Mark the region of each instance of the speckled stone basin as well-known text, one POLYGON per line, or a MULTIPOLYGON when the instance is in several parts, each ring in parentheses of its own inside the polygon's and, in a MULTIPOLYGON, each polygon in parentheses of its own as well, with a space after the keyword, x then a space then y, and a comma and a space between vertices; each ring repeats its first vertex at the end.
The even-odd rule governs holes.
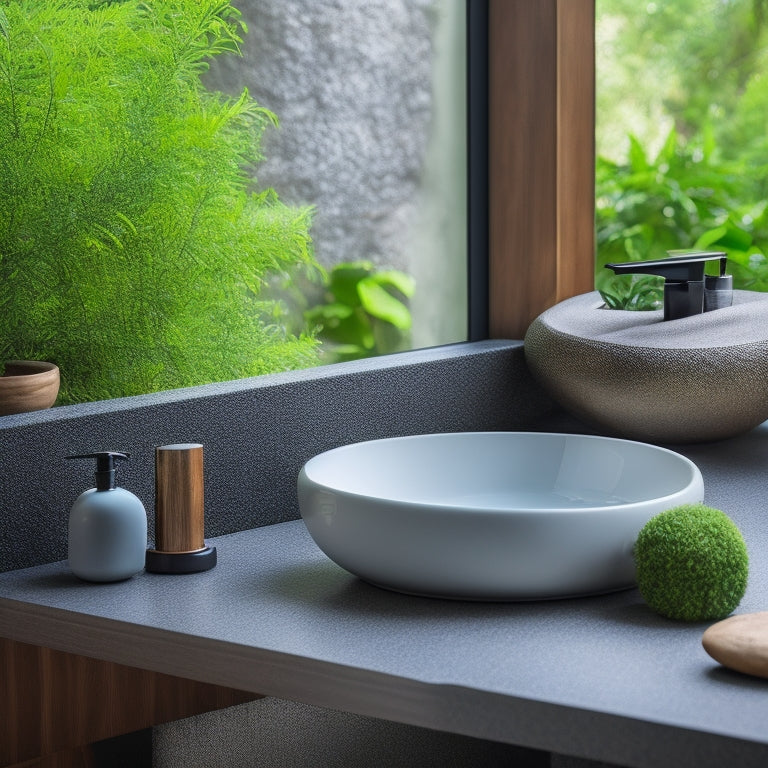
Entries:
POLYGON ((684 443, 720 440, 748 431, 768 418, 768 294, 735 290, 733 306, 679 320, 663 321, 661 311, 641 312, 605 309, 599 292, 580 295, 560 303, 541 314, 530 326, 525 337, 525 356, 531 372, 557 402, 574 415, 613 434, 651 442, 684 443))

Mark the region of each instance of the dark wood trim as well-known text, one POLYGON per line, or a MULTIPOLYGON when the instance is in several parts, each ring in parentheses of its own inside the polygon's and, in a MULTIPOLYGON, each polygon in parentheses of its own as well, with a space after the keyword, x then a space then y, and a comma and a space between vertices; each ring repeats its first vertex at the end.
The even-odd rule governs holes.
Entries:
POLYGON ((496 338, 522 338, 530 322, 543 310, 564 299, 594 289, 594 0, 490 0, 489 13, 489 294, 490 336, 496 338))
POLYGON ((81 749, 85 745, 148 728, 154 725, 246 702, 260 697, 253 694, 179 678, 8 640, 0 639, 0 767, 51 756, 47 763, 60 767, 87 765, 93 750, 81 749))
POLYGON ((7 768, 152 768, 153 761, 152 746, 152 729, 148 728, 141 731, 116 737, 87 745, 67 749, 10 766, 7 768))

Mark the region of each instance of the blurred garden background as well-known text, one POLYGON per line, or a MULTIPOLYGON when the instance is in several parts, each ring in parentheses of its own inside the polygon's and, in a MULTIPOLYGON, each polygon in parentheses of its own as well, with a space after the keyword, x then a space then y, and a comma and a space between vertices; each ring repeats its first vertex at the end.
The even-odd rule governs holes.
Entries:
MULTIPOLYGON (((466 62, 464 5, 456 0, 368 0, 363 4, 300 0, 168 0, 157 5, 135 0, 20 0, 0 6, 0 325, 0 362, 14 358, 51 360, 62 369, 61 404, 140 394, 466 339, 466 62)), ((709 248, 727 251, 736 287, 768 291, 768 0, 597 0, 596 284, 623 305, 649 309, 661 298, 654 277, 615 278, 603 264, 663 257, 668 249, 709 248)))
POLYGON ((466 339, 466 129, 464 4, 451 0, 367 0, 363 3, 328 0, 172 0, 19 0, 0 4, 0 314, 0 376, 7 360, 47 360, 61 368, 60 405, 122 397, 247 377, 466 339))
POLYGON ((768 20, 768 0, 597 0, 597 87, 596 168, 597 286, 642 307, 661 297, 647 285, 659 285, 655 278, 637 277, 619 284, 603 266, 608 262, 662 258, 667 250, 700 247, 726 251, 737 288, 768 291, 768 20))

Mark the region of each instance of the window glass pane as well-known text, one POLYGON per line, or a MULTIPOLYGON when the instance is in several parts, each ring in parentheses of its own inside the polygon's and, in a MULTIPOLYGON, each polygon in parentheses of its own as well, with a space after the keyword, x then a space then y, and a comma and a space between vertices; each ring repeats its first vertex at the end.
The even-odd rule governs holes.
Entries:
MULTIPOLYGON (((281 126, 266 131, 262 147, 265 158, 255 171, 259 186, 273 187, 285 203, 314 206, 311 231, 315 256, 324 268, 370 261, 372 309, 384 318, 367 317, 374 325, 375 346, 363 350, 368 328, 349 324, 349 333, 337 339, 359 347, 348 356, 359 356, 465 340, 467 332, 466 99, 465 6, 455 0, 241 0, 238 4, 249 26, 241 59, 229 57, 216 60, 210 80, 216 87, 236 94, 245 86, 258 102, 277 114, 281 126), (413 294, 408 301, 412 323, 377 290, 376 275, 394 269, 413 279, 413 294), (388 317, 408 328, 395 329, 388 317)), ((384 276, 379 283, 390 293, 404 300, 395 284, 384 276)), ((322 300, 319 291, 301 283, 310 303, 322 300)), ((336 323, 332 310, 311 315, 319 322, 336 323)), ((288 309, 295 314, 302 308, 288 297, 288 309)), ((345 357, 343 353, 323 355, 325 362, 345 357)))
POLYGON ((699 247, 727 251, 735 287, 768 290, 768 268, 765 255, 768 248, 768 190, 767 73, 768 61, 768 4, 760 0, 662 0, 639 3, 622 0, 597 0, 597 187, 598 287, 605 285, 609 271, 602 268, 603 263, 665 257, 667 250, 699 247))
POLYGON ((61 367, 60 404, 147 393, 465 339, 467 334, 467 280, 465 3, 454 0, 235 0, 234 6, 215 0, 144 2, 20 0, 0 10, 0 364, 9 359, 49 360, 61 367))

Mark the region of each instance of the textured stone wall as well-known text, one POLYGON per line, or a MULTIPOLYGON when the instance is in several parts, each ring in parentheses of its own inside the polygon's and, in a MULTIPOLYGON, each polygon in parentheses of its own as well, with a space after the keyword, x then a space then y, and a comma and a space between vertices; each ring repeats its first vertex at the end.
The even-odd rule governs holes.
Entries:
POLYGON ((381 265, 401 268, 416 277, 418 294, 414 301, 414 341, 416 346, 457 341, 465 335, 464 110, 463 3, 446 0, 234 0, 248 24, 242 59, 227 55, 214 62, 208 83, 226 92, 237 93, 245 86, 257 101, 277 114, 281 127, 266 131, 262 145, 265 160, 256 170, 259 187, 273 187, 286 203, 315 205, 312 233, 316 257, 325 265, 366 258, 381 265))
POLYGON ((189 441, 205 445, 205 535, 211 537, 299 518, 296 479, 303 462, 326 449, 362 440, 409 434, 454 431, 514 430, 528 428, 553 406, 526 372, 522 342, 486 340, 216 384, 0 417, 0 572, 64 559, 67 555, 67 521, 71 504, 93 481, 91 466, 65 460, 64 456, 108 449, 130 452, 132 460, 119 468, 118 484, 138 495, 148 511, 151 539, 154 534, 154 447, 189 441))

